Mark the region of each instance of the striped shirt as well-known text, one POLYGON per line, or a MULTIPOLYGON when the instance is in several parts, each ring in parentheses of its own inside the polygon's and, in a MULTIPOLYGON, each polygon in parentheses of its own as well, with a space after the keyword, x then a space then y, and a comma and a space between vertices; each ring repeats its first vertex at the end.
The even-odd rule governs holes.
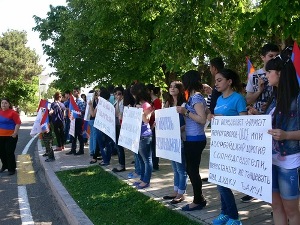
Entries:
POLYGON ((11 136, 14 132, 14 131, 16 124, 21 124, 21 121, 18 113, 15 111, 11 109, 9 109, 4 111, 0 110, 0 136, 11 136))
MULTIPOLYGON (((204 130, 204 125, 198 123, 191 119, 192 118, 187 117, 186 120, 186 125, 185 129, 186 133, 186 140, 189 141, 201 141, 206 140, 206 138, 204 130)), ((195 94, 189 98, 188 102, 185 106, 185 108, 194 114, 197 114, 195 108, 194 110, 194 105, 198 103, 203 104, 206 109, 206 102, 204 98, 201 94, 195 94)))

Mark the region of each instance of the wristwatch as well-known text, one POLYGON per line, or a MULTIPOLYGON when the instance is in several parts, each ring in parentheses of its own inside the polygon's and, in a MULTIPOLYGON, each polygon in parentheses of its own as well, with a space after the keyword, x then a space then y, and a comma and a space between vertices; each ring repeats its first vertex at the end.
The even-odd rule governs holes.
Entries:
POLYGON ((190 111, 188 109, 184 115, 187 117, 189 117, 189 115, 190 111))

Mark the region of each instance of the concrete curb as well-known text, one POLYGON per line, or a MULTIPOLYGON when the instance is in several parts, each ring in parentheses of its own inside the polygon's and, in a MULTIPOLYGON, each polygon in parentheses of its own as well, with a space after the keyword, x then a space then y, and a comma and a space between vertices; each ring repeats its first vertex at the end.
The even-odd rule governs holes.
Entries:
POLYGON ((93 225, 93 224, 90 220, 80 208, 70 195, 57 177, 53 170, 49 164, 49 163, 45 162, 45 158, 42 156, 43 152, 40 139, 37 143, 38 150, 38 154, 40 162, 44 169, 46 178, 49 186, 58 204, 66 218, 69 224, 74 225, 93 225))

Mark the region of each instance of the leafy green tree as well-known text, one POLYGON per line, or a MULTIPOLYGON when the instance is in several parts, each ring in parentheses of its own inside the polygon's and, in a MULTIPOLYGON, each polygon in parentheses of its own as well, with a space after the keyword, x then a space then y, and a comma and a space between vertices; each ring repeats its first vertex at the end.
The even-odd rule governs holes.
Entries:
POLYGON ((241 24, 240 29, 237 36, 235 41, 236 45, 240 48, 244 46, 254 37, 260 36, 266 39, 270 40, 279 45, 283 48, 287 45, 293 44, 293 40, 300 41, 300 1, 298 0, 285 1, 277 0, 262 0, 250 11, 243 14, 247 19, 241 24))
POLYGON ((37 106, 38 101, 37 97, 38 87, 38 81, 37 77, 42 71, 42 66, 38 64, 39 58, 35 51, 31 50, 30 48, 26 47, 27 39, 26 33, 21 31, 9 30, 0 36, 0 96, 5 96, 11 99, 12 103, 17 106, 24 107, 29 103, 34 101, 37 106))
POLYGON ((244 80, 246 80, 246 63, 245 56, 249 56, 257 69, 260 65, 259 50, 264 43, 269 42, 281 43, 284 37, 296 38, 299 33, 292 35, 293 29, 298 29, 299 9, 299 1, 262 0, 255 4, 250 0, 212 0, 198 1, 176 0, 155 0, 151 1, 137 0, 132 1, 116 0, 68 0, 68 6, 50 7, 47 17, 43 19, 35 16, 36 25, 35 30, 39 32, 43 41, 52 41, 51 45, 44 44, 44 51, 49 56, 50 64, 56 67, 59 80, 55 82, 55 86, 62 89, 98 82, 102 85, 109 84, 127 84, 135 80, 159 84, 166 83, 173 79, 177 79, 185 71, 189 69, 197 69, 203 74, 204 82, 210 82, 211 76, 209 75, 208 64, 209 59, 218 56, 223 56, 226 66, 239 72, 244 80), (198 64, 194 65, 191 61, 194 57, 198 59, 198 64), (284 27, 290 19, 292 26, 284 27), (280 11, 274 8, 280 4, 280 11), (285 10, 289 13, 284 14, 285 10))

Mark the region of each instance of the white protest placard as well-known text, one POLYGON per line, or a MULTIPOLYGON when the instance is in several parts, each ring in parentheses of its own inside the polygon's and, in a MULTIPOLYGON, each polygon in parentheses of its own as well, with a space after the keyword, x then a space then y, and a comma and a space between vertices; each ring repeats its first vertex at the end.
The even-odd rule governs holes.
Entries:
POLYGON ((181 163, 181 143, 180 124, 179 115, 176 110, 176 107, 170 107, 172 108, 167 108, 155 110, 155 119, 156 127, 155 125, 156 143, 156 156, 174 161, 181 163))
POLYGON ((42 132, 41 128, 42 112, 42 108, 40 108, 38 112, 34 123, 32 129, 30 133, 31 136, 33 137, 37 134, 42 132))
POLYGON ((95 127, 107 135, 115 142, 116 142, 116 136, 115 117, 115 109, 113 105, 108 101, 101 97, 100 96, 97 106, 97 111, 94 123, 94 127, 95 127))
POLYGON ((270 203, 272 202, 272 136, 266 132, 271 128, 271 115, 249 115, 247 116, 216 116, 211 122, 211 137, 210 152, 209 175, 209 181, 216 184, 240 191, 251 196, 255 197, 270 203))
POLYGON ((141 133, 142 116, 143 110, 142 108, 126 107, 124 107, 124 109, 121 127, 120 133, 118 141, 118 145, 122 146, 136 153, 138 153, 140 137, 141 133))
POLYGON ((90 111, 89 102, 92 101, 94 94, 95 93, 88 93, 86 99, 87 99, 86 102, 86 108, 84 118, 85 121, 89 121, 90 119, 90 111))

